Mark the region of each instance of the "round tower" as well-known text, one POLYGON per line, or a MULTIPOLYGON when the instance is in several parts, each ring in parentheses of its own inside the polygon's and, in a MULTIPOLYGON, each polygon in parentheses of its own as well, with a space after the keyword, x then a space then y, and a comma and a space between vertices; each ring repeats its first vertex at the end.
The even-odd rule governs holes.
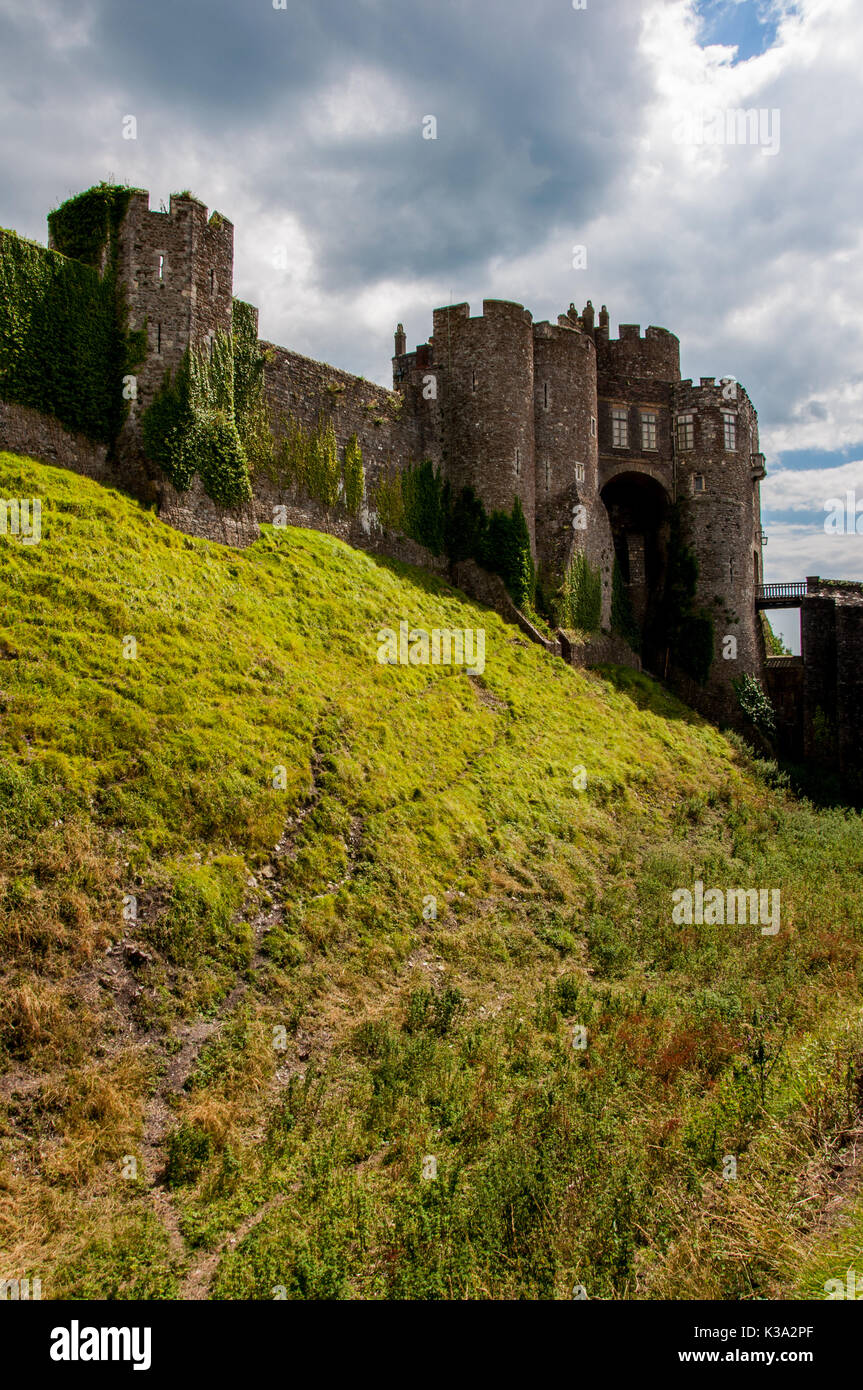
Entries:
POLYGON ((519 304, 485 299, 481 316, 471 317, 468 303, 434 310, 434 357, 443 377, 443 456, 445 471, 455 493, 471 485, 489 512, 498 509, 510 512, 517 496, 521 501, 533 547, 535 534, 535 509, 533 411, 534 384, 532 315, 519 304))
POLYGON ((592 333, 573 328, 571 315, 562 315, 557 326, 543 322, 534 326, 534 423, 536 466, 535 498, 537 558, 544 574, 552 583, 564 573, 576 549, 584 553, 592 567, 603 573, 603 626, 610 622, 612 545, 608 515, 599 498, 596 353, 592 333))
POLYGON ((679 382, 674 393, 676 491, 681 519, 682 538, 698 559, 697 603, 714 617, 714 657, 705 698, 712 714, 736 719, 739 709, 730 681, 746 673, 761 676, 763 668, 763 641, 754 593, 762 578, 760 499, 760 479, 764 473, 759 448, 757 415, 742 387, 731 379, 702 378, 698 387, 687 381, 679 382))

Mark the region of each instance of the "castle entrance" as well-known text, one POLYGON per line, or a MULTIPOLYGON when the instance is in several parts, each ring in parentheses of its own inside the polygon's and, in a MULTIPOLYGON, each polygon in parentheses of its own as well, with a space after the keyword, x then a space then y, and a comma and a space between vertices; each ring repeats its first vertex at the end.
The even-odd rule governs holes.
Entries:
POLYGON ((624 588, 635 622, 642 636, 642 655, 646 669, 655 669, 660 654, 650 651, 651 634, 655 626, 654 619, 664 591, 669 535, 668 497, 662 485, 649 475, 635 472, 616 474, 602 489, 600 494, 609 516, 616 558, 624 588))

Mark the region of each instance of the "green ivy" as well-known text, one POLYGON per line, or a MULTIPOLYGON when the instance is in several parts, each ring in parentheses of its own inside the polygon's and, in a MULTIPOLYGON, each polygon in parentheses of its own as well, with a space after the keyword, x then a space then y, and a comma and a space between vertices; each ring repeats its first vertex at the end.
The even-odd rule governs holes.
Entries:
POLYGON ((446 500, 445 487, 440 473, 428 459, 418 464, 409 464, 401 473, 401 484, 404 508, 404 527, 406 534, 424 546, 436 556, 444 552, 446 525, 446 500))
POLYGON ((123 377, 143 358, 146 348, 146 330, 126 333, 126 310, 117 285, 117 238, 131 190, 102 185, 64 204, 48 216, 56 250, 50 250, 0 228, 0 397, 42 412, 96 441, 111 444, 118 435, 128 408, 123 396, 123 377))
POLYGON ((95 269, 116 270, 120 229, 127 210, 132 190, 126 187, 101 183, 67 201, 48 215, 48 224, 54 248, 64 256, 77 260, 95 269))
POLYGON ((308 467, 307 486, 310 495, 327 508, 332 508, 338 500, 340 481, 340 470, 337 441, 333 424, 331 419, 320 419, 318 429, 311 435, 307 466, 308 467))
POLYGON ((555 606, 554 615, 557 625, 588 633, 598 631, 601 621, 602 589, 601 571, 592 568, 583 552, 577 551, 573 556, 569 566, 564 575, 555 606))
POLYGON ((237 429, 251 469, 272 472, 275 459, 275 443, 271 429, 264 391, 264 373, 267 357, 261 350, 257 335, 256 313, 252 306, 234 298, 232 319, 234 412, 237 429))
POLYGON ((188 490, 195 472, 199 472, 205 491, 219 506, 232 507, 249 500, 252 494, 247 459, 235 418, 233 341, 230 335, 217 332, 209 354, 201 349, 186 349, 175 377, 168 371, 150 406, 142 413, 141 426, 145 453, 161 467, 178 491, 188 490))
POLYGON ((371 502, 376 512, 381 526, 388 532, 404 531, 405 523, 401 478, 401 472, 388 468, 380 473, 371 495, 371 502))
POLYGON ((344 501, 347 511, 354 515, 359 512, 364 495, 365 483, 362 450, 355 432, 350 438, 345 448, 343 465, 344 481, 344 501))
POLYGON ((502 510, 493 511, 489 518, 482 555, 477 557, 484 567, 500 575, 516 605, 520 608, 533 605, 536 585, 536 575, 531 553, 529 532, 520 499, 516 497, 510 515, 502 510))
POLYGON ((770 700, 757 678, 748 673, 732 682, 741 709, 754 726, 769 739, 774 739, 776 730, 775 712, 770 700))
POLYGON ((529 531, 520 500, 516 497, 510 514, 500 509, 487 516, 483 504, 471 487, 464 488, 453 500, 449 485, 428 459, 418 464, 410 463, 401 471, 387 471, 379 476, 371 498, 381 524, 387 531, 402 531, 436 555, 446 554, 451 561, 473 559, 488 570, 501 576, 514 602, 521 608, 532 608, 536 587, 536 573, 531 554, 529 531))
POLYGON ((472 486, 467 486, 461 490, 450 508, 447 519, 446 548, 449 558, 455 562, 465 559, 485 556, 487 552, 487 539, 488 519, 483 505, 472 486))
POLYGON ((268 470, 276 482, 305 494, 326 508, 333 508, 341 497, 346 509, 353 515, 359 511, 364 493, 365 481, 362 451, 356 434, 352 435, 345 447, 343 461, 339 461, 338 444, 332 420, 322 413, 315 428, 308 431, 296 418, 288 418, 276 453, 274 467, 268 470))

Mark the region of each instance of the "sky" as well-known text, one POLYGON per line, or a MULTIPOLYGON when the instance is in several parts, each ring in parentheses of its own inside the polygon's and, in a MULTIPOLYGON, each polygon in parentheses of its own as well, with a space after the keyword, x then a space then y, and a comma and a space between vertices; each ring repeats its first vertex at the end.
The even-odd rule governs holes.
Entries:
MULTIPOLYGON (((609 305, 613 333, 620 322, 663 325, 680 336, 683 376, 733 376, 745 386, 757 409, 768 474, 762 486, 766 578, 863 577, 863 222, 861 218, 863 15, 862 0, 410 0, 0 0, 0 224, 45 242, 47 210, 103 178, 148 188, 153 208, 186 187, 235 223, 235 294, 259 306, 262 337, 389 385, 393 328, 403 320, 410 345, 427 340, 434 306, 467 300, 477 312, 484 297, 513 299, 552 322, 571 302, 609 305), (761 112, 744 139, 730 143, 727 112, 761 112)), ((789 613, 778 624, 790 637, 797 616, 789 613)))

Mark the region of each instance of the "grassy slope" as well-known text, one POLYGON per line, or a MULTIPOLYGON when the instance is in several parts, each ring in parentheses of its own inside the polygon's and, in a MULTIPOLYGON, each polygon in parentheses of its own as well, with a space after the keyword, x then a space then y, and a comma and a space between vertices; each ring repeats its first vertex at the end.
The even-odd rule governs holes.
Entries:
POLYGON ((0 454, 0 496, 43 497, 43 542, 33 547, 0 537, 0 1051, 0 1276, 41 1275, 44 1297, 444 1297, 569 1296, 576 1281, 593 1297, 746 1297, 795 1292, 801 1271, 827 1259, 815 1212, 826 1204, 837 1156, 858 1121, 863 840, 859 816, 797 804, 734 747, 644 677, 577 674, 438 581, 404 566, 381 564, 319 533, 273 530, 244 554, 178 535, 123 497, 62 471, 0 454), (404 618, 416 626, 486 627, 486 674, 377 665, 376 631, 404 618), (782 930, 672 926, 670 892, 700 876, 708 885, 781 888, 782 930), (138 922, 123 921, 124 894, 136 896, 138 922), (737 1155, 737 1180, 722 1181, 725 1154, 737 1155), (572 1048, 574 1025, 588 1027, 588 1049, 572 1048), (437 1179, 422 1180, 423 1156, 437 1157, 437 1179), (587 790, 573 789, 574 765, 587 767, 587 790), (136 637, 137 659, 123 659, 124 636, 136 637))

